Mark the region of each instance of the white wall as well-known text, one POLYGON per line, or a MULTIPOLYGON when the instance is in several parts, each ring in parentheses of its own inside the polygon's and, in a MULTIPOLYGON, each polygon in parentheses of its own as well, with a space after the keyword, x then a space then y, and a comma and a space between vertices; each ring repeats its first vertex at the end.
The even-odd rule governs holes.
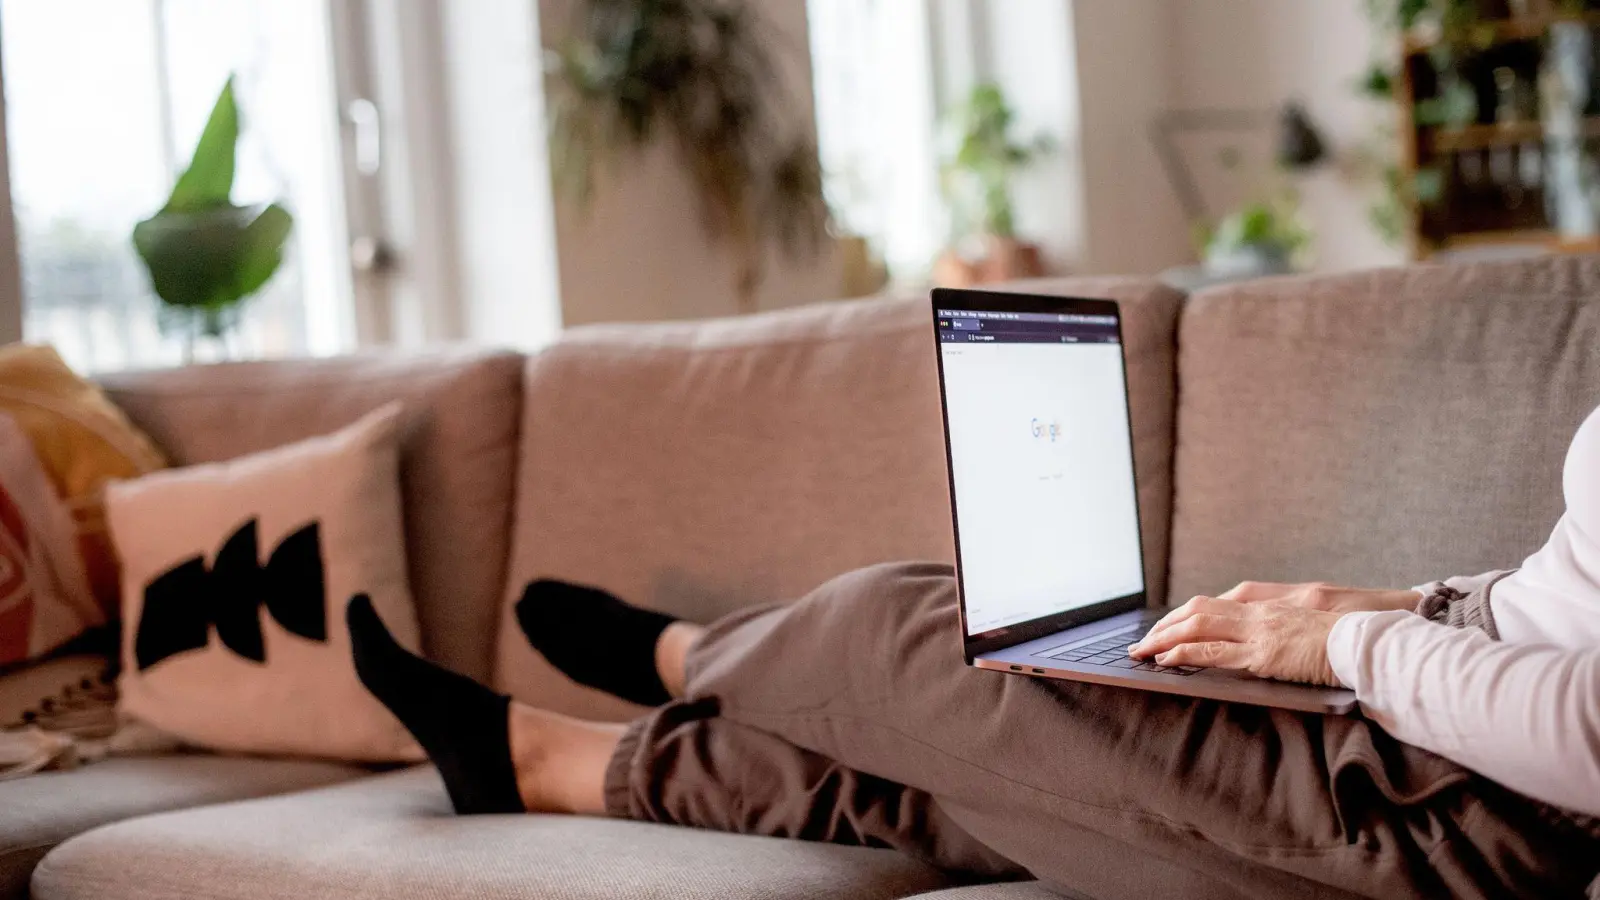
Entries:
MULTIPOLYGON (((603 177, 591 208, 585 213, 557 200, 556 231, 562 314, 566 325, 603 321, 690 318, 738 313, 734 260, 724 245, 712 244, 702 232, 692 185, 664 146, 642 158, 625 160, 624 165, 603 177)), ((758 5, 776 39, 775 52, 785 60, 796 103, 789 120, 806 130, 814 129, 804 0, 771 0, 758 5)), ((756 304, 764 310, 834 297, 841 287, 838 263, 829 254, 814 262, 788 263, 774 254, 756 304)), ((538 0, 546 44, 553 44, 566 29, 570 0, 538 0)))
MULTIPOLYGON (((1155 273, 1192 257, 1188 230, 1174 195, 1164 177, 1149 135, 1152 120, 1173 103, 1174 89, 1185 77, 1171 51, 1175 40, 1171 0, 1071 0, 1080 112, 1079 152, 1081 157, 1085 238, 1081 263, 1074 271, 1084 274, 1155 273)), ((1282 0, 1287 5, 1302 5, 1300 0, 1282 0)))
MULTIPOLYGON (((1305 214, 1316 234, 1316 269, 1325 271, 1401 263, 1403 252, 1384 244, 1368 223, 1367 210, 1373 199, 1372 184, 1355 178, 1349 163, 1353 153, 1370 135, 1374 118, 1386 112, 1355 95, 1353 87, 1368 62, 1372 36, 1362 11, 1362 0, 1160 0, 1171 7, 1173 104, 1187 108, 1216 107, 1269 108, 1296 97, 1303 102, 1337 159, 1300 180, 1305 214)), ((1214 142, 1187 147, 1211 203, 1237 203, 1243 186, 1213 163, 1210 154, 1218 145, 1214 142)), ((1268 145, 1259 142, 1252 146, 1263 152, 1268 145)), ((1101 0, 1080 0, 1080 4, 1097 4, 1101 0)))

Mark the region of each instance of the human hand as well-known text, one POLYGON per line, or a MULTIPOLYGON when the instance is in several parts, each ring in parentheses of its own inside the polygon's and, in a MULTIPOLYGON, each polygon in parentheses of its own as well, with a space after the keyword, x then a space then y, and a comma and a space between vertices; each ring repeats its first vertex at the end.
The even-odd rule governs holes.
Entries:
POLYGON ((1292 584, 1246 581, 1219 595, 1219 599, 1232 600, 1243 604, 1274 602, 1310 609, 1342 613, 1368 611, 1414 610, 1421 599, 1417 591, 1350 588, 1320 582, 1292 584))
POLYGON ((1139 643, 1130 648, 1130 655, 1166 666, 1211 667, 1245 671, 1260 677, 1335 687, 1342 686, 1328 661, 1326 645, 1333 626, 1344 613, 1269 601, 1246 603, 1234 599, 1195 597, 1163 618, 1139 643))

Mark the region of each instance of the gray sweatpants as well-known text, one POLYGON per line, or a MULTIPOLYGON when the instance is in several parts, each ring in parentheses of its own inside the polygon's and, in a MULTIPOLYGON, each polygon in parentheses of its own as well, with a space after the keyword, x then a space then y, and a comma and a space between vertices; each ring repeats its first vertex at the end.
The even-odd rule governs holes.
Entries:
POLYGON ((962 663, 953 576, 946 565, 879 566, 842 576, 792 605, 741 612, 717 622, 689 656, 687 696, 631 724, 608 769, 605 802, 614 816, 742 833, 895 848, 946 869, 982 877, 1033 877, 1104 900, 1151 898, 1497 896, 1579 897, 1600 865, 1600 840, 1560 814, 1420 749, 1399 743, 1361 717, 1326 717, 969 669, 962 663))

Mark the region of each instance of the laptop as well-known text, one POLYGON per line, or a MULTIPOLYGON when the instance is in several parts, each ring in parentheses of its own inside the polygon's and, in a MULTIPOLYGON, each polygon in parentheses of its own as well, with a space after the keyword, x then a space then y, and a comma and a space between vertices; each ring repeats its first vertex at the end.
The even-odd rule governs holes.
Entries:
POLYGON ((1028 676, 1087 682, 1320 713, 1347 713, 1356 706, 1353 692, 1268 680, 1225 670, 1161 666, 1129 657, 1127 651, 1164 613, 1148 609, 1122 331, 1115 301, 940 289, 932 297, 955 538, 961 623, 966 661, 970 666, 1028 676))

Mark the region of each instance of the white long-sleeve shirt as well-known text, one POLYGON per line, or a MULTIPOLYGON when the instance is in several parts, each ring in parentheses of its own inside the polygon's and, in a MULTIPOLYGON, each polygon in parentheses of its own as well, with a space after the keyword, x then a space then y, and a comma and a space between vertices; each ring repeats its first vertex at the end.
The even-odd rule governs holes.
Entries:
MULTIPOLYGON (((1477 629, 1459 629, 1437 624, 1404 611, 1346 614, 1335 626, 1328 641, 1329 660, 1338 678, 1355 691, 1366 715, 1398 739, 1428 749, 1526 795, 1577 812, 1600 816, 1600 412, 1597 408, 1579 430, 1569 450, 1563 475, 1567 509, 1544 547, 1492 587, 1490 607, 1501 641, 1494 641, 1477 629)), ((1445 582, 1468 594, 1489 579, 1482 576, 1445 582)))

